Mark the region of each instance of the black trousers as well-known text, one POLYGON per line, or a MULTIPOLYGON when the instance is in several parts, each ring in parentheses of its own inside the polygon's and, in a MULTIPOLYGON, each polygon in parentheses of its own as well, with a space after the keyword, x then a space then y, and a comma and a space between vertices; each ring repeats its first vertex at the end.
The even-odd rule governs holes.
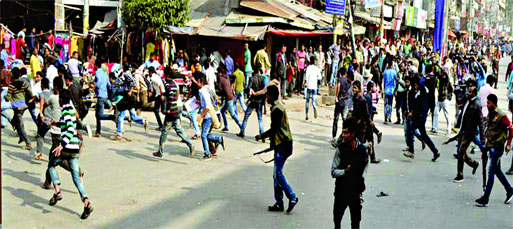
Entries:
POLYGON ((358 195, 350 197, 346 195, 335 193, 333 212, 333 216, 334 224, 335 228, 341 228, 341 222, 345 211, 347 207, 349 207, 351 218, 351 228, 359 228, 361 219, 362 201, 361 197, 358 195))

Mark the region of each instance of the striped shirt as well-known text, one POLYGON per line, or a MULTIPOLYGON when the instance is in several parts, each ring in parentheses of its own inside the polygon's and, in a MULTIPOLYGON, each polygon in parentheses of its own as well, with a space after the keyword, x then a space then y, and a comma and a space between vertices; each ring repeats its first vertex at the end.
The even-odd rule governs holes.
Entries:
MULTIPOLYGON (((25 104, 25 99, 26 101, 25 95, 27 94, 31 95, 32 93, 30 90, 29 85, 22 79, 17 79, 9 85, 8 90, 8 92, 6 96, 6 100, 12 102, 17 101, 21 101, 25 104)), ((17 108, 26 108, 26 105, 24 105, 20 107, 17 108)))
POLYGON ((75 109, 71 103, 70 103, 63 106, 62 109, 60 121, 59 121, 61 129, 61 146, 65 149, 78 150, 80 141, 77 130, 77 120, 76 116, 75 109))
POLYGON ((178 92, 179 88, 174 80, 169 80, 164 84, 165 90, 166 108, 165 113, 166 115, 170 115, 175 118, 178 118, 180 113, 180 108, 178 105, 178 92))

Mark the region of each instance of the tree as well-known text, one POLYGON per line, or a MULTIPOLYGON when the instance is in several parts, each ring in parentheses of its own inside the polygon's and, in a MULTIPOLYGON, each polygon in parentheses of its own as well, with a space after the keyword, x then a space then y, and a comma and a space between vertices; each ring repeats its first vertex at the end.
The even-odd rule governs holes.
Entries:
POLYGON ((170 26, 177 26, 179 27, 184 26, 189 19, 189 0, 154 0, 150 1, 146 0, 123 0, 123 19, 128 27, 138 30, 152 29, 159 32, 170 26))

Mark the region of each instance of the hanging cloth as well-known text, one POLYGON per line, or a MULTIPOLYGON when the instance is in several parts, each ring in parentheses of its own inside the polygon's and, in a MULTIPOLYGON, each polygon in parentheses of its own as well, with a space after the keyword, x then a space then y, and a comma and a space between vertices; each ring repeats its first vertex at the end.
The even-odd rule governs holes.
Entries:
POLYGON ((147 43, 146 46, 146 51, 145 60, 148 60, 150 56, 150 54, 154 52, 155 50, 155 45, 152 43, 147 43))
POLYGON ((77 53, 79 49, 78 48, 78 41, 79 37, 77 36, 72 36, 71 38, 69 54, 69 56, 70 58, 73 53, 73 52, 77 51, 77 53))

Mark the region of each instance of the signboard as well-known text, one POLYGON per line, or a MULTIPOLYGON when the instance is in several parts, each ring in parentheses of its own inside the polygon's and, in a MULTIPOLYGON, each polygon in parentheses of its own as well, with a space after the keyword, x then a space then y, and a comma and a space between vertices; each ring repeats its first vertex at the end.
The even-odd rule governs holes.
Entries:
POLYGON ((383 7, 384 17, 389 18, 393 17, 393 7, 385 4, 384 6, 383 4, 383 7))
POLYGON ((461 23, 460 25, 460 20, 456 19, 458 20, 454 20, 454 27, 455 25, 454 29, 457 31, 460 31, 461 23))
POLYGON ((343 15, 345 14, 345 10, 346 0, 326 0, 326 13, 330 14, 339 15, 343 15))
POLYGON ((380 7, 383 2, 383 0, 365 0, 365 8, 371 8, 380 7))
POLYGON ((407 26, 414 27, 422 29, 426 29, 427 11, 417 8, 409 6, 406 10, 406 20, 405 25, 407 26))

